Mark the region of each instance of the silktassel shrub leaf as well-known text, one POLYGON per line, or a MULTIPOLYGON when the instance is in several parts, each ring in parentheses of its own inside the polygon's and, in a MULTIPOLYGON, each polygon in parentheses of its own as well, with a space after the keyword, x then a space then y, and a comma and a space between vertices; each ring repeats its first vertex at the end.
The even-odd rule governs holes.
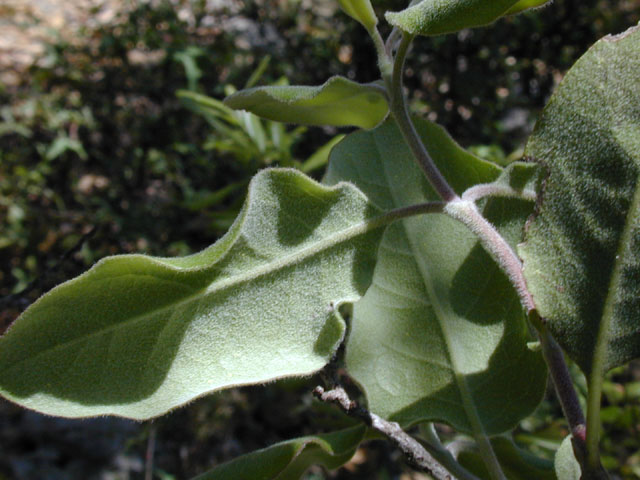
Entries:
POLYGON ((223 464, 208 472, 197 477, 193 480, 296 480, 312 465, 322 465, 329 470, 336 469, 351 459, 359 444, 363 439, 366 429, 363 424, 335 432, 299 438, 279 443, 264 449, 249 453, 223 464))
POLYGON ((206 393, 235 385, 259 383, 287 376, 308 374, 323 367, 343 337, 344 321, 335 313, 339 303, 357 300, 369 286, 382 229, 372 229, 371 219, 380 214, 353 185, 342 184, 330 189, 293 170, 264 170, 253 179, 244 208, 227 235, 206 250, 188 257, 169 259, 136 255, 107 257, 83 275, 52 290, 31 306, 0 340, 0 394, 17 403, 48 414, 71 417, 111 414, 140 419, 156 416, 206 393))
MULTIPOLYGON (((553 462, 533 455, 527 451, 518 447, 510 437, 498 436, 491 439, 491 444, 504 473, 509 480, 557 480, 553 462)), ((455 444, 451 446, 457 452, 456 459, 468 470, 480 478, 487 478, 491 477, 479 452, 475 443, 461 441, 459 446, 455 444)), ((562 480, 568 480, 563 477, 558 477, 562 480)))
POLYGON ((540 212, 528 230, 525 243, 520 250, 524 263, 524 273, 540 314, 547 319, 553 334, 585 373, 600 375, 605 371, 640 355, 640 28, 636 27, 617 37, 606 37, 594 45, 570 70, 545 109, 524 152, 546 166, 548 171, 540 212))
MULTIPOLYGON (((432 214, 408 219, 390 226, 383 237, 373 282, 366 294, 355 306, 346 355, 348 371, 365 390, 369 407, 373 412, 406 425, 425 420, 444 421, 463 431, 497 433, 511 428, 539 404, 545 386, 546 370, 540 355, 527 350, 527 329, 518 299, 505 276, 464 226, 445 215, 432 214)), ((395 124, 389 121, 372 132, 358 132, 349 136, 333 150, 326 182, 351 181, 364 191, 375 204, 384 209, 437 198, 414 162, 395 124)), ((464 152, 439 126, 417 119, 416 125, 432 156, 456 191, 461 192, 473 184, 492 182, 500 173, 500 168, 464 152)), ((500 199, 488 202, 485 212, 511 241, 517 241, 526 217, 533 207, 530 202, 500 199)))
POLYGON ((385 97, 374 84, 360 84, 342 77, 335 76, 331 78, 321 86, 271 86, 257 87, 240 91, 225 99, 224 103, 234 109, 244 109, 264 118, 289 123, 313 125, 354 126, 368 129, 377 126, 388 114, 388 105, 385 97))
POLYGON ((509 197, 527 199, 531 201, 536 201, 541 184, 544 179, 544 170, 540 165, 533 163, 516 161, 509 164, 504 170, 498 179, 488 184, 475 185, 470 189, 464 192, 463 198, 469 200, 474 200, 489 196, 502 197, 509 197))
POLYGON ((554 464, 556 475, 559 480, 580 480, 582 475, 581 467, 575 457, 572 444, 572 436, 568 435, 562 442, 561 445, 557 451, 554 460, 554 464))
POLYGON ((422 1, 399 12, 388 12, 385 16, 389 23, 411 34, 432 36, 455 32, 463 29, 488 25, 503 16, 519 2, 514 0, 423 0, 422 1))
POLYGON ((372 7, 370 0, 338 0, 341 9, 350 16, 359 22, 369 31, 373 29, 377 24, 378 20, 372 7))

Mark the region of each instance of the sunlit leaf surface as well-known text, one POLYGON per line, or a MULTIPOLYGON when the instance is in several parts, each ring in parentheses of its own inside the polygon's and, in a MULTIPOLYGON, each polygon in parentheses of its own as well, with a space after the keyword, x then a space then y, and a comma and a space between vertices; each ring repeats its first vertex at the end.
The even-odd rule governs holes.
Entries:
POLYGON ((356 126, 363 128, 373 128, 385 118, 388 112, 388 105, 385 97, 374 84, 360 84, 338 76, 331 78, 321 86, 271 86, 257 87, 240 91, 225 99, 225 105, 234 109, 244 109, 264 118, 287 123, 311 125, 356 126))
POLYGON ((0 340, 0 394, 17 403, 48 414, 71 417, 111 414, 140 419, 156 416, 208 392, 236 385, 260 383, 282 377, 308 374, 323 367, 343 337, 344 323, 335 310, 341 303, 358 300, 370 282, 382 228, 372 230, 369 221, 380 213, 354 186, 342 184, 330 189, 293 170, 264 170, 253 179, 244 208, 227 235, 205 251, 185 258, 156 258, 140 255, 107 257, 81 276, 59 286, 32 305, 0 340))

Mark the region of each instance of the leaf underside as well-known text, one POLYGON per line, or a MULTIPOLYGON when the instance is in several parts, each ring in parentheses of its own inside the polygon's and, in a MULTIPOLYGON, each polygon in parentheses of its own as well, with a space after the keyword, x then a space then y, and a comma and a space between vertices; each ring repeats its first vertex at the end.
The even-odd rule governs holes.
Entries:
POLYGON ((580 480, 582 476, 582 473, 580 465, 576 459, 574 454, 571 434, 570 436, 565 437, 555 455, 554 464, 557 478, 561 480, 580 480))
MULTIPOLYGON (((548 460, 536 457, 527 451, 519 448, 511 438, 504 436, 498 436, 491 439, 491 444, 494 451, 504 473, 509 480, 557 480, 553 462, 548 460)), ((456 458, 461 465, 480 478, 492 478, 487 470, 484 462, 474 443, 469 442, 468 448, 459 449, 456 458)), ((569 480, 563 477, 558 477, 562 480, 569 480)))
POLYGON ((335 432, 299 438, 279 443, 258 451, 252 452, 227 462, 204 474, 198 476, 192 480, 297 480, 312 465, 321 465, 330 470, 337 468, 350 460, 359 444, 363 439, 366 428, 362 425, 335 432))
POLYGON ((345 325, 336 312, 340 303, 356 301, 369 286, 382 229, 371 230, 368 221, 380 214, 356 188, 345 183, 329 189, 293 170, 264 170, 252 180, 245 206, 227 235, 203 252, 187 257, 170 259, 134 255, 107 257, 81 276, 59 286, 34 303, 0 339, 0 394, 26 407, 57 416, 76 417, 110 414, 139 419, 154 417, 206 393, 236 385, 260 383, 287 376, 308 375, 324 366, 343 337, 345 325))
POLYGON ((570 70, 545 109, 527 145, 525 154, 546 166, 548 173, 540 212, 528 229, 525 243, 519 251, 524 261, 524 273, 540 314, 547 319, 552 333, 588 376, 595 367, 600 373, 640 356, 640 28, 636 27, 617 37, 606 37, 594 45, 570 70))
POLYGON ((357 126, 365 129, 374 127, 384 120, 388 112, 388 105, 385 96, 370 84, 360 84, 336 75, 320 86, 271 86, 257 87, 240 91, 225 99, 224 104, 231 108, 247 110, 261 117, 280 122, 308 125, 357 126))
MULTIPOLYGON (((405 425, 427 420, 445 421, 463 432, 484 430, 490 434, 507 430, 532 411, 539 402, 545 388, 546 370, 540 356, 526 349, 527 329, 517 297, 506 278, 466 228, 446 215, 433 214, 404 220, 390 226, 383 237, 372 284, 365 296, 355 306, 346 355, 348 371, 365 390, 370 410, 405 425)), ((383 210, 437 198, 415 164, 395 124, 389 121, 374 131, 353 133, 334 149, 325 181, 330 184, 343 180, 352 181, 383 210)), ((500 168, 465 153, 439 126, 416 119, 416 126, 435 161, 458 193, 477 183, 488 183, 500 175, 500 168)), ((532 203, 501 199, 488 202, 485 211, 509 240, 518 241, 524 221, 532 208, 532 203)))

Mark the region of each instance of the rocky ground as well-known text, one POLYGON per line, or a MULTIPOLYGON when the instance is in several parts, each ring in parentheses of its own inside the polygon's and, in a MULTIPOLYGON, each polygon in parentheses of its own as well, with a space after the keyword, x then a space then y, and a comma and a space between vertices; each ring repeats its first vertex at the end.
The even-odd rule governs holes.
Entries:
POLYGON ((81 27, 92 27, 112 21, 123 2, 119 0, 0 0, 0 84, 13 85, 18 83, 23 72, 46 52, 46 44, 57 37, 70 41, 74 40, 81 27))

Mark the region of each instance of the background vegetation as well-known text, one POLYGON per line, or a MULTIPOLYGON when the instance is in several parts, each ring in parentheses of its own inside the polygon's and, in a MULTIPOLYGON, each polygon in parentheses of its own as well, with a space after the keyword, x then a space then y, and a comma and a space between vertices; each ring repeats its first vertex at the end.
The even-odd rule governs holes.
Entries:
MULTIPOLYGON (((319 179, 323 160, 311 155, 340 132, 330 129, 284 128, 246 116, 231 115, 213 101, 209 109, 197 108, 190 99, 197 93, 220 99, 227 93, 248 84, 319 84, 334 73, 367 82, 376 79, 375 54, 362 28, 339 12, 333 0, 256 0, 250 1, 160 0, 118 4, 117 12, 108 22, 85 24, 73 39, 60 33, 37 62, 0 86, 0 332, 36 297, 58 283, 80 273, 104 255, 139 252, 165 256, 189 254, 211 244, 227 229, 242 201, 247 181, 256 170, 271 164, 304 167, 319 179)), ((268 389, 252 387, 212 396, 151 423, 139 424, 113 419, 70 421, 45 418, 0 402, 0 479, 187 478, 215 463, 272 443, 347 421, 334 409, 311 401, 312 380, 283 382, 268 389)), ((410 58, 407 83, 414 93, 412 109, 444 125, 458 141, 476 153, 503 164, 517 157, 540 109, 571 64, 601 35, 620 32, 640 20, 640 0, 557 0, 549 7, 482 29, 418 41, 410 58)), ((636 364, 613 371, 605 391, 604 465, 622 478, 640 478, 640 366, 636 364)), ((362 450, 347 467, 334 475, 312 470, 308 478, 410 478, 392 448, 374 443, 362 450)), ((517 439, 527 447, 549 456, 567 431, 552 396, 520 427, 517 439)), ((403 8, 405 1, 385 0, 373 3, 382 10, 403 8)), ((17 12, 4 5, 0 15, 9 20, 17 12)))

